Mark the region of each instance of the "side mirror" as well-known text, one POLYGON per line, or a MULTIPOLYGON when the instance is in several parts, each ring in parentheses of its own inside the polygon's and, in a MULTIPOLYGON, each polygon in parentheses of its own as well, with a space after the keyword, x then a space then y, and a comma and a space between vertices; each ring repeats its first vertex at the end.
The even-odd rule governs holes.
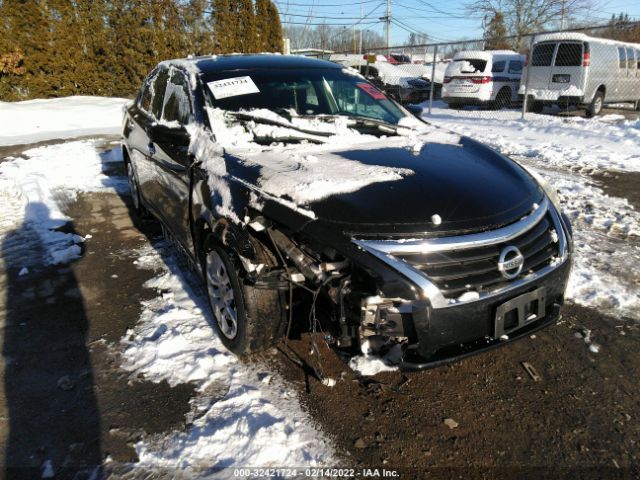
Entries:
POLYGON ((150 139, 153 143, 177 146, 188 146, 190 143, 190 135, 184 126, 180 124, 172 125, 163 124, 159 123, 155 123, 149 128, 148 133, 150 139))

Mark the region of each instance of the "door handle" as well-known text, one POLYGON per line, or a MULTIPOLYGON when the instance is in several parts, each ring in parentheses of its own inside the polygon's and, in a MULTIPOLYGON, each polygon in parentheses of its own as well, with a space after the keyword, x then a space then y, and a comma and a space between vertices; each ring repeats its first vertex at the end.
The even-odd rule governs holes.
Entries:
POLYGON ((155 147, 153 143, 149 143, 148 146, 148 152, 151 156, 155 155, 156 151, 155 147))

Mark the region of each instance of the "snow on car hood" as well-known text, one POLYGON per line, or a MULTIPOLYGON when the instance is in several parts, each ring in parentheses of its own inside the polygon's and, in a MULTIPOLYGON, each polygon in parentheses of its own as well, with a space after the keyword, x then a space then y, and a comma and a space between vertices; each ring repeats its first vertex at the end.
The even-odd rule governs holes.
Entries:
POLYGON ((195 155, 209 175, 209 185, 214 195, 218 195, 217 212, 235 221, 240 221, 239 216, 233 207, 228 183, 232 177, 252 190, 252 207, 261 209, 263 199, 275 200, 311 218, 315 218, 314 212, 307 208, 309 204, 338 194, 351 193, 374 183, 397 181, 414 174, 414 170, 386 165, 365 164, 338 154, 352 147, 361 150, 374 150, 382 148, 402 148, 418 153, 426 143, 443 143, 454 145, 459 144, 460 136, 420 122, 412 117, 406 117, 401 121, 398 136, 384 137, 362 134, 349 127, 347 118, 339 118, 330 122, 304 118, 294 118, 290 121, 269 110, 255 110, 250 113, 279 124, 272 125, 250 122, 245 126, 229 122, 222 110, 208 109, 212 133, 208 132, 201 127, 192 126, 188 127, 191 137, 190 153, 195 155), (256 133, 262 138, 271 130, 274 140, 288 134, 294 134, 304 140, 304 134, 293 128, 287 128, 287 124, 310 131, 317 131, 330 136, 321 136, 323 144, 305 143, 285 144, 276 142, 270 146, 258 145, 254 140, 256 133), (238 175, 229 175, 229 162, 241 165, 258 173, 256 178, 249 180, 238 175))

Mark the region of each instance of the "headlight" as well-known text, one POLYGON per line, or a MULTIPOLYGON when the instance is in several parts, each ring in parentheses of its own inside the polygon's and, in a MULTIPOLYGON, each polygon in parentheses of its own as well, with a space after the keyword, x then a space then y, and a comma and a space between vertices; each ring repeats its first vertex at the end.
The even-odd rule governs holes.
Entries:
POLYGON ((556 209, 559 214, 561 213, 561 203, 556 189, 551 186, 543 177, 532 169, 521 164, 520 164, 538 183, 540 185, 547 196, 556 209))

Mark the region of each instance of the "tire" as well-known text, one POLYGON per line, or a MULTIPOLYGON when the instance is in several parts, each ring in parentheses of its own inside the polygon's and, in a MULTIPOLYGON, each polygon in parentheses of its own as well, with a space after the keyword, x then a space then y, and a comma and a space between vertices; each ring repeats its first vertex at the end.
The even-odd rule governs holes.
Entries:
POLYGON ((511 90, 505 87, 500 90, 497 95, 495 101, 491 102, 490 107, 495 110, 500 110, 503 108, 509 107, 511 104, 511 90))
MULTIPOLYGON (((230 254, 209 236, 205 242, 203 269, 208 299, 217 333, 224 346, 237 356, 243 357, 263 351, 272 346, 283 336, 286 325, 286 301, 282 291, 257 288, 245 282, 240 272, 239 263, 234 259, 234 255, 230 254)), ((258 249, 259 262, 274 265, 274 261, 266 255, 265 249, 258 249)))
POLYGON ((540 101, 537 101, 529 100, 527 104, 527 111, 534 113, 541 114, 544 108, 544 103, 540 101))
POLYGON ((129 187, 132 200, 132 209, 135 214, 139 219, 143 219, 149 216, 146 209, 142 204, 141 197, 139 191, 139 183, 132 164, 129 160, 126 164, 127 174, 127 179, 129 187))
POLYGON ((640 111, 640 100, 637 100, 635 104, 635 109, 636 111, 640 111))
POLYGON ((586 118, 592 118, 600 114, 602 110, 604 102, 604 95, 602 91, 598 91, 594 96, 593 100, 588 106, 586 110, 586 118))

